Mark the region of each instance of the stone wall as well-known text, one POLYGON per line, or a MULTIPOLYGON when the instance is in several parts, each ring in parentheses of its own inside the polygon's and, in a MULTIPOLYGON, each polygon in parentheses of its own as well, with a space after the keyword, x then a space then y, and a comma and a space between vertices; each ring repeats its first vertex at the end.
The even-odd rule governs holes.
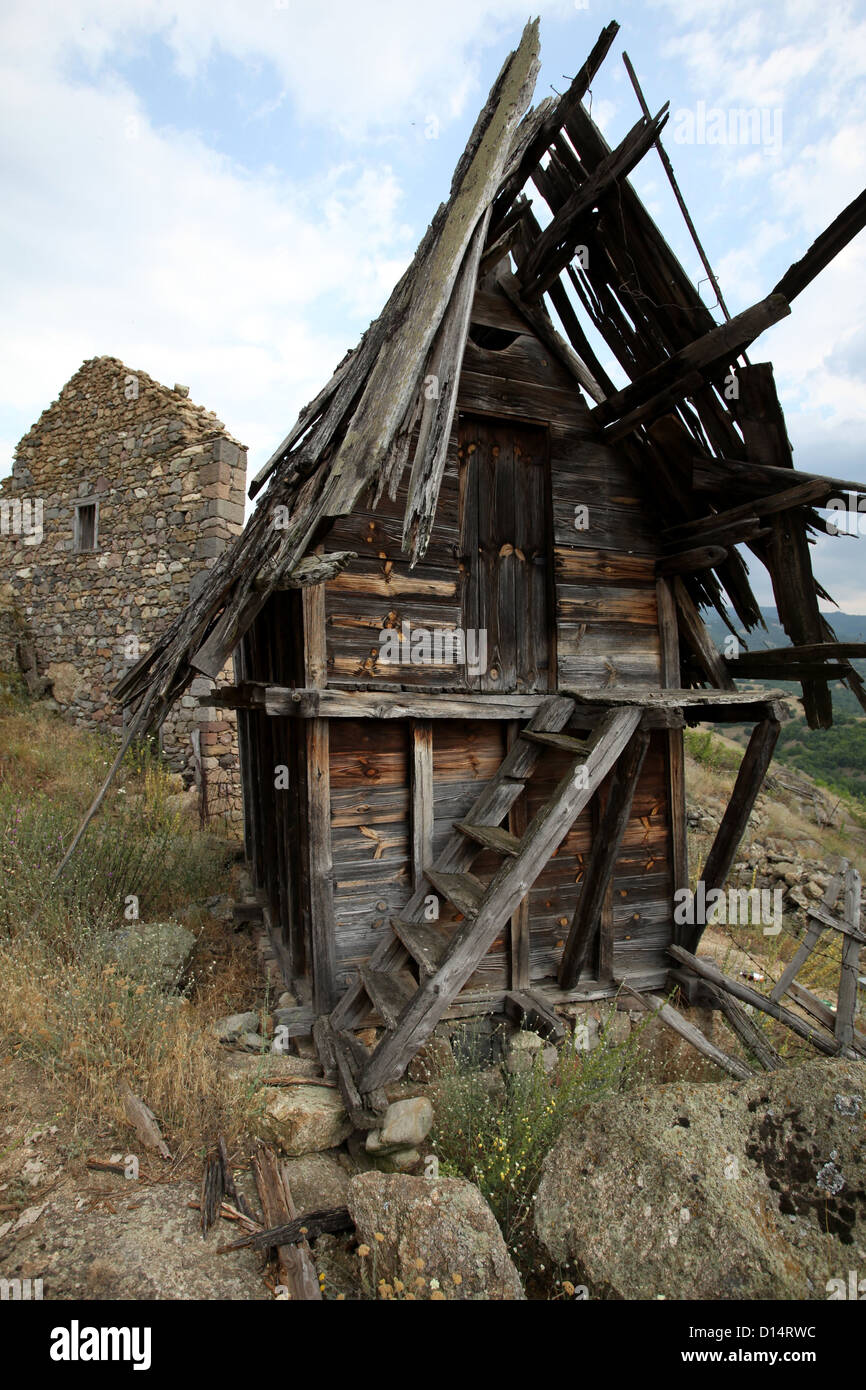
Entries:
MULTIPOLYGON (((18 445, 11 477, 0 484, 0 587, 35 646, 39 672, 51 682, 53 697, 72 721, 89 727, 121 730, 125 713, 109 696, 115 683, 186 606, 197 575, 208 569, 243 525, 247 450, 229 435, 215 415, 190 401, 185 387, 168 388, 110 356, 87 360, 18 445), (89 550, 91 524, 95 523, 95 548, 89 550)), ((180 700, 162 728, 163 748, 172 766, 192 782, 196 772, 191 733, 198 729, 209 813, 242 821, 234 714, 197 703, 215 684, 202 679, 180 700)), ((232 681, 228 667, 216 684, 232 681)))

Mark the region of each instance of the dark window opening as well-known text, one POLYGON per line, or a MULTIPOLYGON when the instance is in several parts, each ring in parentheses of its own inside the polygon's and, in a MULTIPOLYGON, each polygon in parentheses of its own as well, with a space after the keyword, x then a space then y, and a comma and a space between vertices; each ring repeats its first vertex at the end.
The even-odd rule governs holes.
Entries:
POLYGON ((518 332, 475 323, 471 323, 469 331, 469 338, 480 348, 490 351, 502 351, 511 346, 516 339, 522 335, 518 332))
POLYGON ((97 550, 97 505, 96 501, 77 505, 75 511, 74 548, 76 552, 89 552, 97 550))

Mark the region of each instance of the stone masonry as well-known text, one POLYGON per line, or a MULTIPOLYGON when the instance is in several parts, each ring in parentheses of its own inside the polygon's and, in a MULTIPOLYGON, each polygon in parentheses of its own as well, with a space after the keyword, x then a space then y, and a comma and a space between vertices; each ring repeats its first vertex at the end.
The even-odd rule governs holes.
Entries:
MULTIPOLYGON (((46 688, 67 716, 82 726, 121 731, 125 713, 109 696, 115 683, 186 606, 199 578, 243 527, 246 451, 211 412, 189 401, 187 387, 168 388, 111 356, 88 359, 17 446, 11 477, 0 483, 0 607, 7 619, 0 627, 0 667, 22 659, 22 644, 35 650, 37 673, 29 672, 28 685, 46 688)), ((204 781, 208 812, 239 824, 242 818, 234 713, 200 703, 215 683, 201 677, 171 711, 162 729, 163 752, 188 783, 204 781)), ((228 667, 216 684, 232 681, 228 667)))

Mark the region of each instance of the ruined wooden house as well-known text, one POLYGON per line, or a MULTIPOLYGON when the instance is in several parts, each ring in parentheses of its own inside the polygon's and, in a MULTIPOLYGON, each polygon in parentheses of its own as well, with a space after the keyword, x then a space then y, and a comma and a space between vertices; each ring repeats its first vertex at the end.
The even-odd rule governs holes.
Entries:
POLYGON ((530 24, 500 73, 455 172, 451 189, 384 309, 297 421, 249 489, 262 497, 242 536, 211 570, 207 585, 117 689, 138 710, 134 730, 157 723, 197 674, 214 676, 234 653, 236 685, 221 698, 238 710, 248 859, 286 979, 309 1001, 296 1020, 339 1067, 344 1091, 362 1105, 397 1076, 440 1019, 515 1006, 543 1018, 554 1003, 664 987, 675 964, 669 946, 693 947, 701 929, 674 928, 672 894, 688 882, 683 771, 683 726, 707 718, 755 725, 732 798, 703 874, 708 887, 723 884, 776 742, 780 707, 763 688, 737 689, 736 679, 799 679, 810 724, 831 722, 831 680, 863 693, 849 658, 864 653, 835 643, 810 566, 809 535, 825 526, 817 509, 848 483, 795 472, 770 364, 746 361, 746 350, 866 221, 864 196, 848 207, 761 303, 718 324, 630 185, 629 171, 659 143, 667 112, 643 112, 623 142, 611 150, 582 101, 617 32, 610 24, 566 93, 528 109, 538 66, 536 25, 530 24), (762 623, 743 556, 767 566, 790 647, 725 658, 709 638, 700 609, 711 605, 752 631, 762 623), (617 388, 599 358, 616 359, 628 384, 617 388), (371 1023, 380 1031, 370 1052, 355 1035, 371 1023))

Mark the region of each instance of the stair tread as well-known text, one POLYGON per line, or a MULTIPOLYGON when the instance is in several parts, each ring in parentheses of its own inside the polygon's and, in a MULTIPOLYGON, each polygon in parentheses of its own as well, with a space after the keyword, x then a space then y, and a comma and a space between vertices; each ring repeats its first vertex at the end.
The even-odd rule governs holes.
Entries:
POLYGON ((454 827, 469 838, 484 846, 506 855, 514 856, 518 853, 520 846, 520 839, 509 831, 500 826, 480 824, 473 824, 465 820, 455 822, 454 827))
POLYGON ((396 973, 374 969, 365 964, 360 967, 360 972, 371 1001, 387 1027, 393 1030, 397 1025, 401 1013, 415 992, 411 983, 396 973))
POLYGON ((471 918, 475 916, 484 895, 485 887, 475 876, 467 872, 460 873, 446 872, 432 868, 425 871, 426 876, 435 889, 444 896, 466 917, 471 918))
POLYGON ((552 747, 562 751, 572 752, 576 755, 586 756, 589 752, 589 746, 585 740, 567 734, 548 732, 538 732, 526 729, 521 732, 520 737, 529 741, 552 747))
POLYGON ((391 925, 393 930, 425 975, 435 975, 448 949, 448 941, 431 926, 425 923, 408 922, 400 918, 392 918, 391 925))

